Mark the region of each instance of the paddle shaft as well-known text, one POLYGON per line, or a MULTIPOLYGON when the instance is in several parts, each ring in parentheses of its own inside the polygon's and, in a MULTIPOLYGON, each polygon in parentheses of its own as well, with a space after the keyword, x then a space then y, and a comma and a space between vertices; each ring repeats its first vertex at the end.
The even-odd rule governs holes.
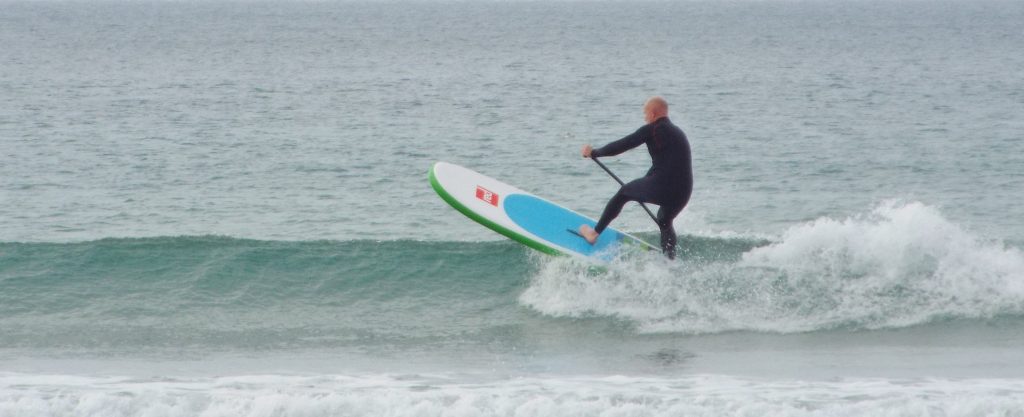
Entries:
MULTIPOLYGON (((591 156, 590 158, 596 163, 616 181, 621 185, 619 186, 625 186, 624 182, 618 177, 608 168, 600 161, 599 161, 597 157, 591 156)), ((638 202, 657 225, 658 222, 657 218, 655 215, 643 202, 638 202)))

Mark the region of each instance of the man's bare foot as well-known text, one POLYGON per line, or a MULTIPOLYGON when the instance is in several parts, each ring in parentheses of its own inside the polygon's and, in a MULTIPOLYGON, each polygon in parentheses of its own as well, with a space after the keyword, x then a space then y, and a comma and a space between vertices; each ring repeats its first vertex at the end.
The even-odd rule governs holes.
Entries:
POLYGON ((599 233, 590 226, 584 224, 579 227, 579 233, 586 241, 592 245, 598 240, 599 233))

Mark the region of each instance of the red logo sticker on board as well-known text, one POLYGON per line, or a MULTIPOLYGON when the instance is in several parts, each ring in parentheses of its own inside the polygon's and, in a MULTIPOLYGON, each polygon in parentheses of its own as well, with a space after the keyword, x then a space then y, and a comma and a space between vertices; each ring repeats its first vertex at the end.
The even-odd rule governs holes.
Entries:
POLYGON ((481 200, 490 204, 497 207, 498 206, 499 198, 498 194, 492 192, 483 187, 478 185, 476 189, 476 197, 481 200))

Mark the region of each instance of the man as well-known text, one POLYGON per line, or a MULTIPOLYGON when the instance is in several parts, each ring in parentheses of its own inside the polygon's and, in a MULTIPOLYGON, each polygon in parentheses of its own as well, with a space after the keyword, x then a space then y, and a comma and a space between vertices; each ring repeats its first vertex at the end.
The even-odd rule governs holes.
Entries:
POLYGON ((661 246, 665 255, 672 260, 675 256, 676 236, 673 226, 673 220, 687 204, 691 195, 693 184, 690 147, 684 132, 668 120, 668 104, 663 98, 655 96, 647 100, 643 109, 646 124, 630 135, 597 149, 585 144, 581 151, 583 158, 614 156, 645 143, 652 159, 652 166, 645 176, 628 183, 621 187, 608 203, 597 225, 593 228, 586 224, 579 226, 579 232, 591 245, 597 240, 599 235, 621 211, 626 202, 633 201, 660 205, 656 219, 661 232, 661 246))

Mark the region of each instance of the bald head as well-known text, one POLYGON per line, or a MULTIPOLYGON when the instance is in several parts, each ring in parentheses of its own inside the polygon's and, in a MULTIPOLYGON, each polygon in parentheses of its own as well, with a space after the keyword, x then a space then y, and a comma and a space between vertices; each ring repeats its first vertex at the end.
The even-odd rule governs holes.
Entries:
POLYGON ((661 96, 654 96, 647 100, 644 106, 645 123, 651 123, 660 118, 668 116, 668 104, 661 96))

